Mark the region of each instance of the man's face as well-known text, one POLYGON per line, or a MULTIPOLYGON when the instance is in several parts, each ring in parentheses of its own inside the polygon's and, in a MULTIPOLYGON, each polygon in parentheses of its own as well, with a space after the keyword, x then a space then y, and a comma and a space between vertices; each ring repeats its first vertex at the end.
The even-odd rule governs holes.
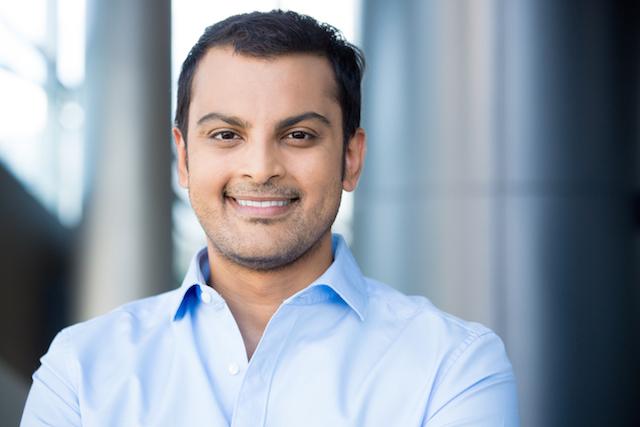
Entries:
POLYGON ((209 50, 198 66, 192 84, 192 99, 189 110, 188 145, 174 128, 178 156, 180 184, 188 189, 193 208, 213 248, 218 253, 235 263, 256 270, 276 269, 294 262, 328 236, 339 206, 342 189, 354 190, 359 175, 364 154, 364 134, 360 129, 349 144, 345 160, 345 177, 341 176, 343 142, 341 109, 336 96, 337 90, 331 67, 327 59, 316 55, 295 54, 265 59, 236 54, 231 48, 217 47, 209 50))

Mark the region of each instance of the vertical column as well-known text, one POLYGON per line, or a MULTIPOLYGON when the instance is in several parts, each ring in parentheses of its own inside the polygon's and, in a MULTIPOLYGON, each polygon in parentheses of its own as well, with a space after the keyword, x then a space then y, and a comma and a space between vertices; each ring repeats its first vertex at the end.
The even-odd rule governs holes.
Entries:
POLYGON ((80 256, 80 270, 76 304, 76 317, 86 318, 106 311, 124 302, 166 290, 172 286, 171 254, 171 207, 172 197, 170 177, 171 153, 170 126, 170 0, 108 1, 88 0, 86 88, 88 167, 87 203, 80 256))
POLYGON ((425 294, 446 311, 489 324, 504 337, 518 380, 523 426, 630 425, 639 422, 631 404, 638 401, 638 321, 637 232, 633 221, 634 153, 638 153, 638 13, 620 3, 587 1, 576 4, 554 0, 387 2, 373 0, 365 4, 364 39, 370 66, 365 81, 364 125, 368 129, 370 146, 363 180, 355 198, 354 237, 356 255, 366 273, 408 292, 425 294))
POLYGON ((527 425, 563 426, 570 425, 633 425, 633 405, 638 399, 637 337, 637 284, 634 280, 632 200, 633 176, 633 148, 637 141, 637 18, 617 2, 583 2, 575 7, 566 2, 532 0, 505 2, 505 54, 506 216, 505 276, 506 274, 508 339, 523 396, 520 400, 527 425))
POLYGON ((496 39, 496 0, 456 2, 442 1, 367 2, 365 6, 364 46, 369 64, 364 87, 364 124, 369 136, 369 151, 362 182, 355 195, 354 250, 366 273, 391 284, 406 292, 425 294, 444 310, 499 328, 499 307, 495 303, 495 250, 492 238, 496 225, 494 217, 498 172, 495 162, 496 114, 495 78, 498 55, 496 39))

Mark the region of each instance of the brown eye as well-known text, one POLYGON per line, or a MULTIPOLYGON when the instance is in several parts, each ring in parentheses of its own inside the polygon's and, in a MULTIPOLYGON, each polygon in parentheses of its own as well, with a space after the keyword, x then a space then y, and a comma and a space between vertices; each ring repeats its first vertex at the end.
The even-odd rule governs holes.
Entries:
POLYGON ((210 137, 214 139, 225 140, 231 140, 239 138, 239 137, 235 132, 229 131, 220 131, 218 132, 212 133, 210 137))
POLYGON ((285 135, 284 139, 292 140, 297 143, 310 142, 316 138, 316 135, 310 133, 305 131, 299 130, 298 131, 294 131, 289 133, 285 135))
POLYGON ((305 132, 299 131, 295 131, 290 134, 291 138, 296 139, 308 139, 312 137, 311 135, 305 132))

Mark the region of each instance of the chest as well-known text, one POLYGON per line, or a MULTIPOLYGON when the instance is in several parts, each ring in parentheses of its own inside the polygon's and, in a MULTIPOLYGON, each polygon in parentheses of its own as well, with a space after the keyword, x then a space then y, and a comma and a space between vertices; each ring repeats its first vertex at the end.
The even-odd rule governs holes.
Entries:
POLYGON ((268 326, 258 344, 250 361, 246 358, 246 344, 233 319, 223 315, 216 317, 212 327, 211 319, 194 319, 146 350, 140 349, 136 360, 119 360, 114 352, 110 361, 102 361, 110 367, 93 377, 91 399, 81 399, 83 424, 93 426, 133 425, 146 426, 223 426, 246 427, 269 426, 417 426, 421 423, 431 381, 418 355, 413 355, 395 341, 392 334, 373 334, 340 309, 332 313, 325 310, 323 322, 314 322, 312 318, 296 316, 283 316, 268 326), (100 393, 100 387, 109 392, 100 393))

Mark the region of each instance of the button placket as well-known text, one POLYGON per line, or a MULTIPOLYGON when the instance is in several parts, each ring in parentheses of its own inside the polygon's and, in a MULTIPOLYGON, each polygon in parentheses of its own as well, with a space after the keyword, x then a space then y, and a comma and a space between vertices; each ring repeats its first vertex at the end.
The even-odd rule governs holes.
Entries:
POLYGON ((289 310, 287 305, 281 305, 269 322, 245 372, 243 380, 235 407, 231 427, 251 427, 264 425, 267 406, 267 401, 272 378, 276 366, 281 357, 280 353, 287 341, 287 337, 296 322, 297 316, 289 310))
POLYGON ((220 401, 226 415, 230 419, 233 413, 233 408, 246 371, 246 354, 242 338, 234 318, 227 305, 214 289, 208 289, 202 286, 196 300, 200 305, 200 309, 195 311, 199 323, 194 329, 199 335, 199 340, 202 346, 203 362, 209 375, 214 378, 222 384, 220 388, 221 392, 220 401))
POLYGON ((234 362, 232 362, 228 364, 227 369, 230 375, 234 376, 238 374, 240 370, 240 368, 238 364, 234 362))

